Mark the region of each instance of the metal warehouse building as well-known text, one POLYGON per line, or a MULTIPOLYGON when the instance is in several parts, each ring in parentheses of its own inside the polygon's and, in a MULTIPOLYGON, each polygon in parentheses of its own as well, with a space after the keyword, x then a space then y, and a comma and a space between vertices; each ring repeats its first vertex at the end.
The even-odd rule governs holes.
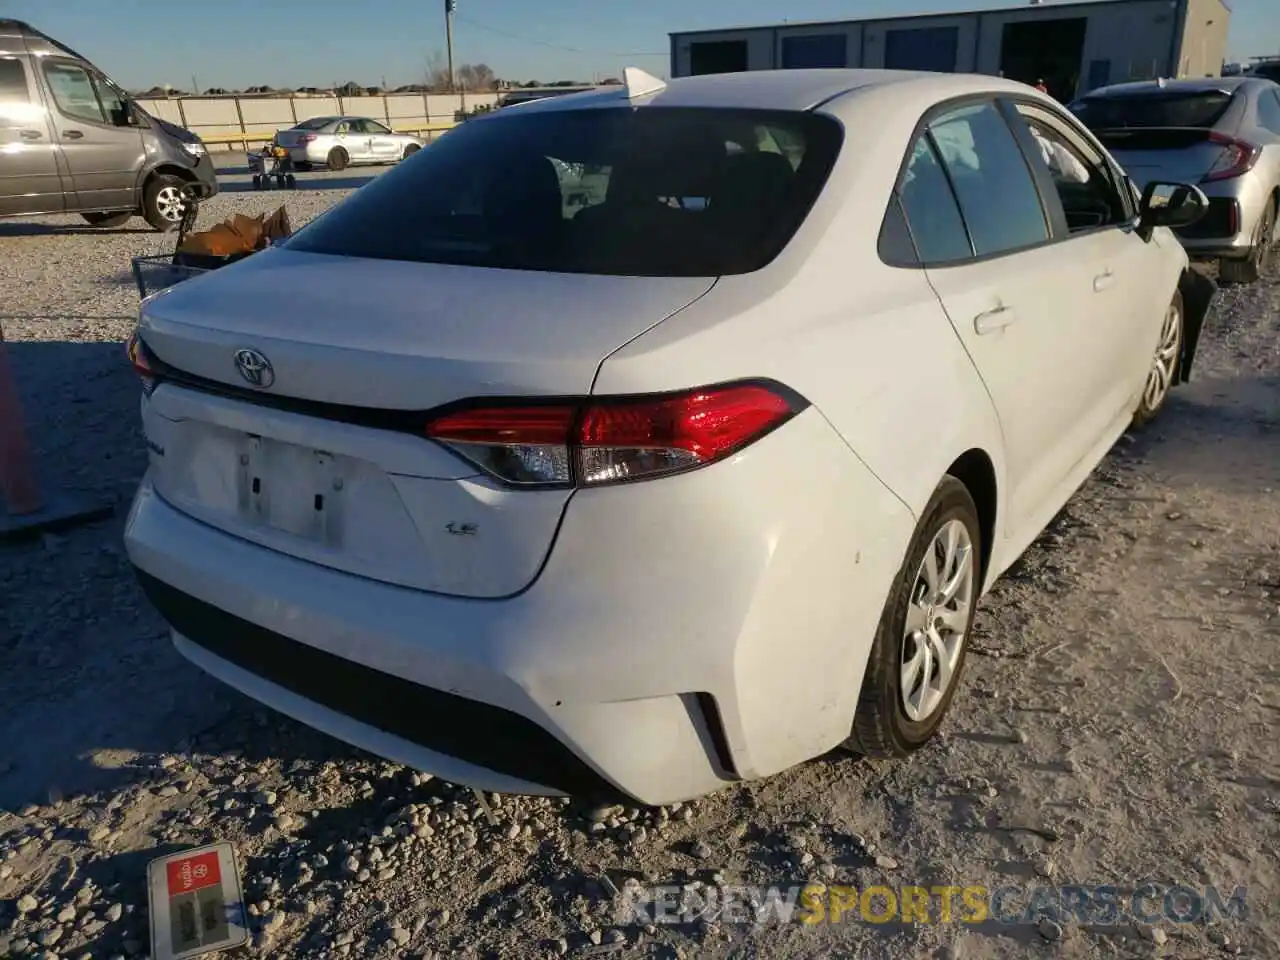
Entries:
POLYGON ((673 77, 754 70, 826 67, 859 67, 998 74, 1032 84, 1042 78, 1055 96, 1064 101, 1108 83, 1163 77, 1218 76, 1224 61, 1231 10, 1223 0, 1093 0, 1089 2, 1033 3, 1027 6, 949 14, 917 15, 882 19, 795 23, 671 34, 671 73, 673 77))

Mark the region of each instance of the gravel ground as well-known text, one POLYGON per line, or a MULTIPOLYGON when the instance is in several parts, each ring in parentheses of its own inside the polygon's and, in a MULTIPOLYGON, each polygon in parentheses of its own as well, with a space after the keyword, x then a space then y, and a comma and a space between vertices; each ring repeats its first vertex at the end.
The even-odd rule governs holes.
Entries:
MULTIPOLYGON (((137 387, 121 353, 137 307, 128 257, 166 249, 158 236, 140 229, 95 230, 70 217, 0 223, 0 309, 47 487, 117 504, 117 518, 0 554, 0 956, 137 957, 147 952, 145 865, 154 856, 219 838, 235 842, 243 864, 257 957, 612 956, 1125 957, 1280 956, 1280 736, 1280 679, 1275 652, 1280 633, 1280 283, 1225 291, 1206 332, 1195 378, 1151 429, 1124 440, 984 605, 956 709, 941 739, 906 763, 875 764, 838 755, 677 808, 616 812, 594 824, 557 801, 495 796, 486 811, 472 793, 357 752, 221 689, 179 658, 133 581, 121 545, 122 518, 145 461, 137 420, 137 387), (1247 888, 1248 919, 1218 924, 1079 923, 1066 916, 1027 924, 746 925, 712 919, 675 926, 619 925, 615 909, 632 880, 683 884, 692 899, 704 882, 765 883, 810 879, 859 885, 1114 885, 1123 893, 1146 883, 1247 888)), ((369 174, 308 177, 298 193, 257 195, 235 174, 201 221, 287 204, 296 225, 319 213, 369 174)))

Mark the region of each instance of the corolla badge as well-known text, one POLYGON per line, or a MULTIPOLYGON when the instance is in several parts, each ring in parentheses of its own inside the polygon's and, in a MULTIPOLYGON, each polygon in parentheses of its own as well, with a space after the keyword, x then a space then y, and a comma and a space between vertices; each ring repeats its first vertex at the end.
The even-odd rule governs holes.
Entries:
POLYGON ((259 351, 251 349, 239 349, 235 355, 235 364, 242 378, 252 386, 264 389, 270 387, 274 381, 274 370, 269 360, 259 351))

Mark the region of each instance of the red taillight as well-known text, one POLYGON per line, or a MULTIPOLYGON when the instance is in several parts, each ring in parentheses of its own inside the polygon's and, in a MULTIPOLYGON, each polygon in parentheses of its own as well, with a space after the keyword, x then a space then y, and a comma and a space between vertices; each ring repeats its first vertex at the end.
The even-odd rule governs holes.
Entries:
POLYGON ((720 386, 673 394, 612 399, 600 398, 548 405, 484 404, 440 417, 428 424, 426 434, 508 483, 589 486, 665 475, 712 463, 735 453, 797 414, 805 402, 779 387, 751 383, 720 386))
POLYGON ((317 134, 305 134, 298 136, 296 142, 301 143, 307 143, 315 141, 317 138, 317 134))
POLYGON ((141 380, 145 392, 150 393, 155 387, 155 371, 148 359, 145 348, 135 333, 130 335, 126 345, 128 359, 133 369, 141 380))
POLYGON ((1222 147, 1222 152, 1202 179, 1202 182, 1211 182, 1233 178, 1246 173, 1253 168, 1260 154, 1260 149, 1251 143, 1220 134, 1214 133, 1209 136, 1208 141, 1222 147))

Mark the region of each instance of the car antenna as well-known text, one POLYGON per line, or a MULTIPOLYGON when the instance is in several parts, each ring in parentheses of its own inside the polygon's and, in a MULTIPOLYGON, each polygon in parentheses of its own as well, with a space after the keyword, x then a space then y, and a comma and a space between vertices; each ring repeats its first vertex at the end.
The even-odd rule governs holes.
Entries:
POLYGON ((623 73, 623 77, 626 99, 631 100, 657 93, 666 89, 667 83, 663 80, 648 73, 638 67, 625 67, 623 73))

